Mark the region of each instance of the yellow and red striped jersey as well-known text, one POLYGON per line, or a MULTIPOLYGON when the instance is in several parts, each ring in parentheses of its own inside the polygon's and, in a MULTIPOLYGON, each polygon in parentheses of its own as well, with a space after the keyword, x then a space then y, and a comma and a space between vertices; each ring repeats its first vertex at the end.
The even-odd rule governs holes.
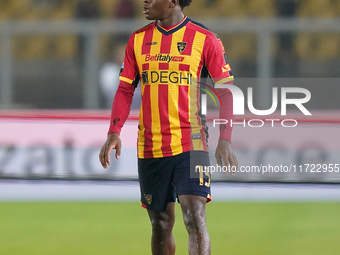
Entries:
POLYGON ((185 17, 181 23, 168 29, 161 27, 157 21, 135 32, 130 38, 127 47, 123 70, 119 80, 132 84, 138 77, 141 81, 142 100, 140 112, 138 136, 138 158, 155 158, 176 155, 189 150, 207 150, 207 136, 204 118, 199 114, 200 106, 199 98, 200 92, 196 83, 202 78, 210 75, 215 83, 221 84, 233 81, 233 74, 227 61, 223 44, 215 34, 200 24, 185 17))

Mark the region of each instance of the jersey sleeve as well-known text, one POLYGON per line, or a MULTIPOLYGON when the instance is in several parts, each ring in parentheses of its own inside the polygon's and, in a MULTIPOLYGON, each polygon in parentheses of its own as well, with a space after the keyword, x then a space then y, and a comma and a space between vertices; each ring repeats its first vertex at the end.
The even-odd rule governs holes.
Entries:
POLYGON ((120 80, 128 83, 131 84, 136 87, 139 81, 139 74, 138 67, 135 56, 134 47, 134 37, 135 39, 134 33, 130 38, 129 40, 126 48, 124 61, 121 74, 120 75, 120 80))
POLYGON ((224 47, 222 41, 218 38, 214 36, 209 36, 206 40, 203 53, 204 59, 204 63, 208 70, 211 77, 216 84, 222 84, 227 83, 234 80, 234 76, 227 59, 224 47))
POLYGON ((114 98, 111 114, 111 118, 110 125, 108 133, 109 134, 114 132, 120 134, 120 132, 129 115, 135 88, 137 87, 139 80, 139 74, 134 51, 134 35, 132 35, 129 40, 128 44, 126 48, 124 62, 120 76, 120 80, 118 88, 114 98))

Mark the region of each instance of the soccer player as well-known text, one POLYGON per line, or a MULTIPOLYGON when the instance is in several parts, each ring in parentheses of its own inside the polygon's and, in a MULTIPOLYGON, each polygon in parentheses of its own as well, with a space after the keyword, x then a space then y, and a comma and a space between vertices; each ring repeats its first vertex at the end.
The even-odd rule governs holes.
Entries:
MULTIPOLYGON (((212 78, 215 84, 232 84, 233 75, 226 58, 224 48, 219 38, 201 24, 193 21, 183 14, 183 8, 190 5, 191 0, 144 0, 144 14, 147 19, 156 21, 132 34, 126 49, 123 69, 120 76, 120 83, 113 102, 110 126, 107 139, 101 150, 99 157, 103 167, 107 168, 110 163, 110 153, 115 148, 117 160, 121 153, 120 131, 129 114, 135 87, 141 80, 142 98, 138 130, 138 170, 141 193, 141 203, 147 210, 152 226, 152 255, 175 254, 175 245, 172 230, 175 218, 174 211, 175 202, 177 197, 181 207, 185 225, 189 235, 189 254, 196 255, 211 254, 210 241, 206 225, 205 205, 210 199, 210 172, 203 172, 203 166, 210 166, 207 144, 207 130, 205 118, 201 113, 200 100, 203 89, 200 89, 208 76, 212 78)), ((237 168, 237 160, 231 148, 231 126, 220 125, 220 136, 215 155, 219 165, 225 164, 237 168)), ((233 119, 232 108, 232 93, 225 89, 216 89, 221 99, 220 119, 233 119)))

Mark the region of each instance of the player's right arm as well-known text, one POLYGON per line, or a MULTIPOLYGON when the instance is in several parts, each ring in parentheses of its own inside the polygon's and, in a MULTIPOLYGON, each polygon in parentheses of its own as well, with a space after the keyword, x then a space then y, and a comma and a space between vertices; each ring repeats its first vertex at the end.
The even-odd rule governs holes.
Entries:
MULTIPOLYGON (((204 55, 205 63, 212 78, 215 84, 233 84, 232 82, 234 78, 232 71, 227 60, 225 50, 223 45, 220 39, 215 36, 210 36, 205 46, 204 55)), ((217 148, 216 147, 215 155, 218 165, 222 167, 222 161, 225 166, 231 165, 232 170, 236 170, 238 167, 238 162, 236 157, 231 147, 231 142, 232 126, 222 125, 220 127, 220 135, 217 148)), ((216 89, 221 99, 222 104, 221 104, 219 112, 219 119, 234 120, 233 109, 233 97, 231 91, 227 89, 216 89)), ((231 176, 235 175, 235 172, 230 172, 231 176)))
POLYGON ((116 158, 119 159, 121 151, 121 144, 120 133, 123 126, 129 115, 134 91, 138 83, 139 79, 138 69, 134 52, 134 33, 130 38, 125 52, 125 56, 124 60, 123 69, 120 75, 120 82, 113 102, 111 114, 110 126, 107 138, 101 150, 99 155, 99 159, 103 167, 106 168, 110 165, 110 154, 114 148, 116 151, 116 158))

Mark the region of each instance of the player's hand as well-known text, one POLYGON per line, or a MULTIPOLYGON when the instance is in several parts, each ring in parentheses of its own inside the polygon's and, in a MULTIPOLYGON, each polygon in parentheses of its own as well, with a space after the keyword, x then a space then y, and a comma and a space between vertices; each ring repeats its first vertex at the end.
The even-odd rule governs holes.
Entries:
POLYGON ((222 165, 223 162, 225 166, 229 166, 230 164, 230 175, 234 177, 238 168, 238 162, 236 157, 232 149, 231 148, 231 144, 229 141, 221 139, 220 141, 219 139, 218 145, 215 152, 215 156, 218 164, 220 167, 223 167, 223 163, 222 165))
POLYGON ((106 141, 102 147, 102 148, 99 155, 99 159, 103 167, 103 168, 107 169, 110 164, 110 155, 113 149, 117 150, 115 156, 117 160, 119 159, 121 152, 121 140, 119 134, 115 133, 110 133, 112 134, 109 134, 106 141))

